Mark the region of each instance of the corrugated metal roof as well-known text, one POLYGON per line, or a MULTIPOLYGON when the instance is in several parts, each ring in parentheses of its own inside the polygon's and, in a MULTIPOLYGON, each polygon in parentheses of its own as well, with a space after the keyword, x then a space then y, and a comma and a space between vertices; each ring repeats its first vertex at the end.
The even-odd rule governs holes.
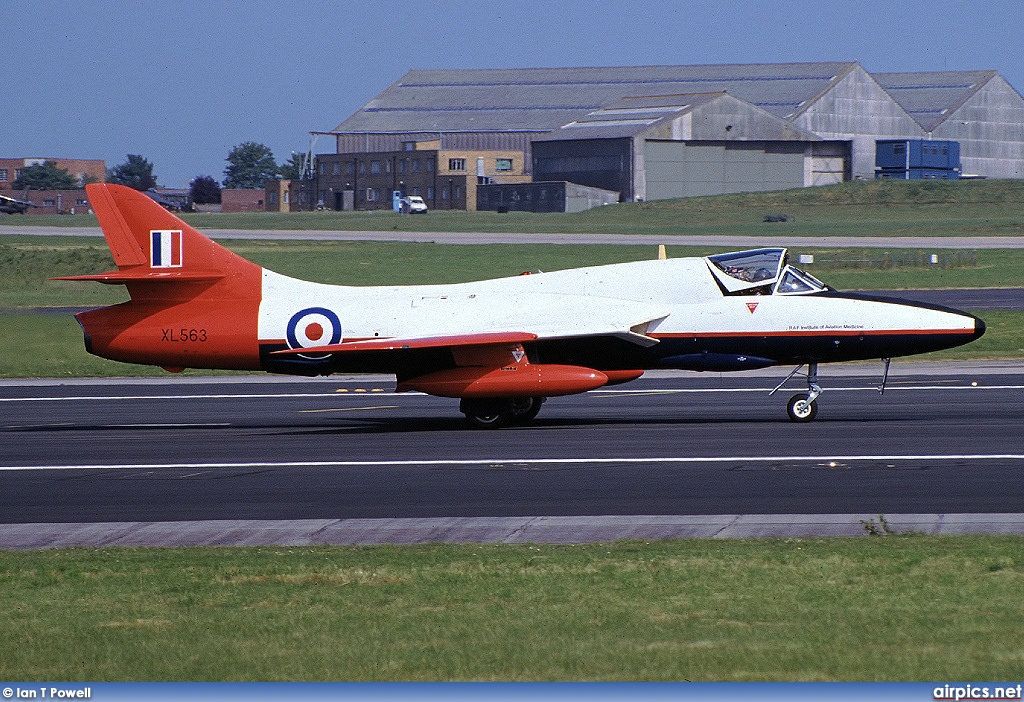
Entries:
POLYGON ((631 137, 666 119, 673 119, 700 106, 723 96, 724 92, 682 95, 635 97, 627 97, 604 106, 557 128, 548 134, 537 138, 541 140, 584 139, 601 139, 631 137))
POLYGON ((917 73, 877 73, 871 75, 890 96, 927 131, 932 131, 998 73, 993 70, 982 71, 921 72, 917 73))
POLYGON ((506 130, 523 131, 549 131, 629 96, 650 96, 726 92, 782 118, 790 117, 816 99, 857 64, 853 62, 816 63, 572 68, 424 70, 412 70, 335 128, 335 132, 364 133, 432 131, 445 132, 506 130))

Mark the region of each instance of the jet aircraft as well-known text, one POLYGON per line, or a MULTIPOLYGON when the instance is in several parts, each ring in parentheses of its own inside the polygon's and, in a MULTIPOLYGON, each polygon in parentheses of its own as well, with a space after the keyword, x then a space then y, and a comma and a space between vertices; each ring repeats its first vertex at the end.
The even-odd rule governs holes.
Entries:
POLYGON ((29 207, 40 207, 32 202, 17 199, 8 196, 0 195, 0 212, 10 214, 25 214, 29 207))
POLYGON ((180 371, 185 368, 232 369, 312 376, 339 373, 385 373, 397 376, 397 389, 460 399, 460 409, 474 427, 491 428, 532 421, 547 397, 575 394, 636 379, 649 369, 736 371, 796 363, 791 378, 806 365, 807 389, 791 397, 786 410, 793 421, 810 421, 817 414, 817 370, 820 363, 875 359, 891 358, 949 348, 973 341, 985 332, 984 322, 971 314, 932 305, 839 292, 789 263, 785 248, 766 248, 698 257, 648 260, 456 284, 368 287, 329 285, 295 279, 269 271, 221 247, 141 193, 115 184, 90 184, 86 190, 118 269, 103 273, 59 278, 126 285, 129 302, 77 314, 89 352, 105 358, 180 371))

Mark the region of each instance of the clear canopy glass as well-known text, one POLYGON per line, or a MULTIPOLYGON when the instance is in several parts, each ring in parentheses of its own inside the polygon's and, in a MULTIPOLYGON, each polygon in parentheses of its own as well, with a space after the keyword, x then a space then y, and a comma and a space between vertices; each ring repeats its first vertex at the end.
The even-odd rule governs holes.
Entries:
POLYGON ((827 290, 826 286, 811 275, 788 264, 788 256, 786 248, 765 248, 710 256, 706 260, 727 295, 793 295, 810 294, 827 290))

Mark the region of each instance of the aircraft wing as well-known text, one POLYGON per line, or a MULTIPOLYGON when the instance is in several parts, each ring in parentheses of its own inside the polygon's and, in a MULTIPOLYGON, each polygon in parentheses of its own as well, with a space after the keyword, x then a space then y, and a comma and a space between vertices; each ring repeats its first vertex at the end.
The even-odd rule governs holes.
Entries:
POLYGON ((356 340, 327 345, 274 351, 272 355, 289 355, 384 351, 437 348, 476 347, 559 339, 597 337, 614 337, 644 347, 656 345, 658 340, 646 334, 648 328, 667 317, 669 313, 628 302, 606 301, 599 312, 590 305, 588 309, 579 309, 568 300, 557 316, 546 315, 526 321, 521 329, 515 330, 515 320, 505 320, 513 330, 476 332, 463 329, 432 335, 356 340))
POLYGON ((272 352, 272 355, 300 355, 314 352, 318 354, 375 351, 386 351, 408 349, 444 348, 467 346, 482 346, 511 343, 520 343, 537 340, 537 334, 522 332, 492 332, 486 333, 399 339, 395 338, 361 340, 304 348, 289 349, 272 352))

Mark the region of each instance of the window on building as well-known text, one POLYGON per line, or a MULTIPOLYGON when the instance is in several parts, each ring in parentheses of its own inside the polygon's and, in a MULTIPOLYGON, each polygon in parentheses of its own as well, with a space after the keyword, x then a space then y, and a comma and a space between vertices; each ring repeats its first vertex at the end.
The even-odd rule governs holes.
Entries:
POLYGON ((901 143, 902 144, 893 144, 893 155, 903 155, 906 149, 906 145, 901 143))
POLYGON ((450 158, 449 161, 449 170, 454 171, 466 171, 466 159, 462 158, 450 158))
POLYGON ((79 206, 87 206, 89 205, 89 201, 87 199, 83 198, 78 198, 80 199, 76 199, 76 207, 79 206))
POLYGON ((444 200, 448 200, 449 198, 449 190, 447 187, 443 187, 441 191, 441 199, 444 200))
POLYGON ((454 199, 458 200, 462 199, 462 190, 461 186, 457 186, 455 189, 454 194, 454 199))
POLYGON ((500 158, 496 160, 496 171, 501 172, 507 172, 513 170, 513 160, 510 158, 500 158))
POLYGON ((420 170, 421 163, 420 159, 414 159, 412 162, 412 172, 419 172, 420 170))
POLYGON ((346 164, 346 173, 349 175, 353 175, 355 172, 355 163, 352 161, 347 161, 346 164))
POLYGON ((398 173, 405 173, 407 165, 407 159, 399 159, 398 166, 398 173))
POLYGON ((319 171, 321 176, 326 176, 326 164, 324 163, 320 163, 319 171))
POLYGON ((428 187, 427 190, 427 199, 431 201, 434 200, 434 188, 432 187, 428 187))
POLYGON ((416 141, 407 141, 403 143, 403 151, 415 151, 416 145, 416 141))
POLYGON ((8 169, 0 169, 0 182, 8 182, 8 169))
POLYGON ((429 172, 433 172, 435 169, 435 162, 433 158, 428 158, 426 161, 426 170, 429 172))
POLYGON ((381 166, 380 161, 376 160, 371 162, 371 174, 381 174, 381 166))
POLYGON ((43 203, 45 207, 55 207, 56 205, 56 201, 52 199, 44 199, 43 203))
POLYGON ((332 171, 333 175, 340 175, 341 171, 341 166, 340 162, 334 162, 332 171))

